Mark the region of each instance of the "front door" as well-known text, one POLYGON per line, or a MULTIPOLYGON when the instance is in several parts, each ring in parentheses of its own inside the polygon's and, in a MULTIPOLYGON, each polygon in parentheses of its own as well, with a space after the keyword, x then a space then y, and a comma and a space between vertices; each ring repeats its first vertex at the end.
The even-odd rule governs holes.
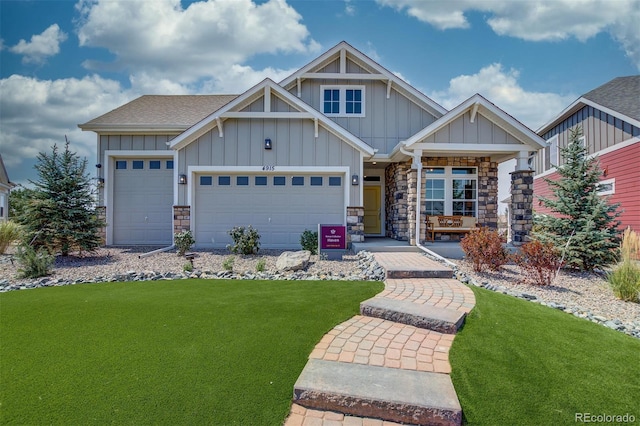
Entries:
POLYGON ((378 235, 382 232, 381 225, 381 186, 364 186, 363 190, 364 192, 364 233, 371 235, 378 235))

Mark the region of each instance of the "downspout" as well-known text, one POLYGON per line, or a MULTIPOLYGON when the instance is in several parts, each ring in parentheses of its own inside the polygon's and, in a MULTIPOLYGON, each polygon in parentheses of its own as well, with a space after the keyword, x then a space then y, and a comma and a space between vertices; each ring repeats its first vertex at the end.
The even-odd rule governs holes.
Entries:
POLYGON ((175 244, 170 245, 172 246, 162 248, 145 253, 139 255, 139 259, 148 257, 149 256, 159 253, 171 250, 175 248, 175 244))
POLYGON ((417 170, 417 183, 416 206, 416 215, 415 236, 416 246, 427 254, 435 258, 451 267, 457 267, 457 265, 449 260, 421 245, 420 240, 420 229, 421 223, 420 219, 421 207, 422 167, 421 157, 422 155, 422 150, 411 152, 406 150, 404 146, 400 146, 400 150, 403 154, 413 157, 412 168, 417 170))

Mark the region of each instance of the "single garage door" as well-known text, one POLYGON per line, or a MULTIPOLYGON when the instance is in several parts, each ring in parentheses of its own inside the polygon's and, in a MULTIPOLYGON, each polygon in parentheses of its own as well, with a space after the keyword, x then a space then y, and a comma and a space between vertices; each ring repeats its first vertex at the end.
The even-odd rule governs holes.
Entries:
POLYGON ((223 248, 232 242, 227 232, 235 226, 252 226, 257 229, 261 236, 260 242, 262 248, 300 248, 300 234, 306 229, 316 231, 318 223, 333 224, 343 224, 345 214, 345 184, 343 175, 315 174, 299 174, 265 175, 254 174, 234 175, 203 174, 196 177, 195 216, 195 237, 197 246, 223 248))
POLYGON ((173 167, 173 161, 159 158, 118 159, 115 162, 113 198, 113 245, 170 245, 172 241, 173 167))

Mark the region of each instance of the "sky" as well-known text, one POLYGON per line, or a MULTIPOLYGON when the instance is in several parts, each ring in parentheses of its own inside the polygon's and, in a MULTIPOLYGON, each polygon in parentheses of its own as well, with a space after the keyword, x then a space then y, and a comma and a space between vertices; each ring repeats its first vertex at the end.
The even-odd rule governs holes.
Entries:
MULTIPOLYGON (((210 0, 206 1, 154 0, 0 0, 0 151, 12 182, 26 185, 37 177, 33 168, 37 154, 69 139, 71 148, 88 161, 90 174, 95 174, 96 134, 80 131, 77 126, 144 94, 239 94, 267 77, 280 81, 339 42, 346 41, 449 110, 478 92, 535 131, 584 93, 616 77, 640 73, 640 0, 271 0, 210 0)), ((504 197, 504 173, 512 166, 501 167, 501 192, 504 197)))

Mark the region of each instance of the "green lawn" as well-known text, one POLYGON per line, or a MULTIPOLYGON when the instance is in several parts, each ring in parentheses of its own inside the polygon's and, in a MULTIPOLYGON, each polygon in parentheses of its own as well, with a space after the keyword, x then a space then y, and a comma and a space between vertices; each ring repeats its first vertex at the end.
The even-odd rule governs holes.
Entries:
POLYGON ((12 292, 0 294, 0 424, 209 424, 278 425, 288 414, 294 384, 316 342, 334 326, 357 313, 360 302, 381 291, 383 286, 380 282, 273 281, 221 281, 188 280, 133 283, 93 284, 12 292))
POLYGON ((575 413, 590 413, 594 415, 623 415, 628 413, 634 416, 636 424, 640 424, 640 340, 552 309, 482 289, 473 288, 477 301, 476 307, 467 318, 465 326, 454 341, 450 356, 453 371, 452 378, 462 406, 466 423, 481 425, 552 425, 575 424, 575 413))

